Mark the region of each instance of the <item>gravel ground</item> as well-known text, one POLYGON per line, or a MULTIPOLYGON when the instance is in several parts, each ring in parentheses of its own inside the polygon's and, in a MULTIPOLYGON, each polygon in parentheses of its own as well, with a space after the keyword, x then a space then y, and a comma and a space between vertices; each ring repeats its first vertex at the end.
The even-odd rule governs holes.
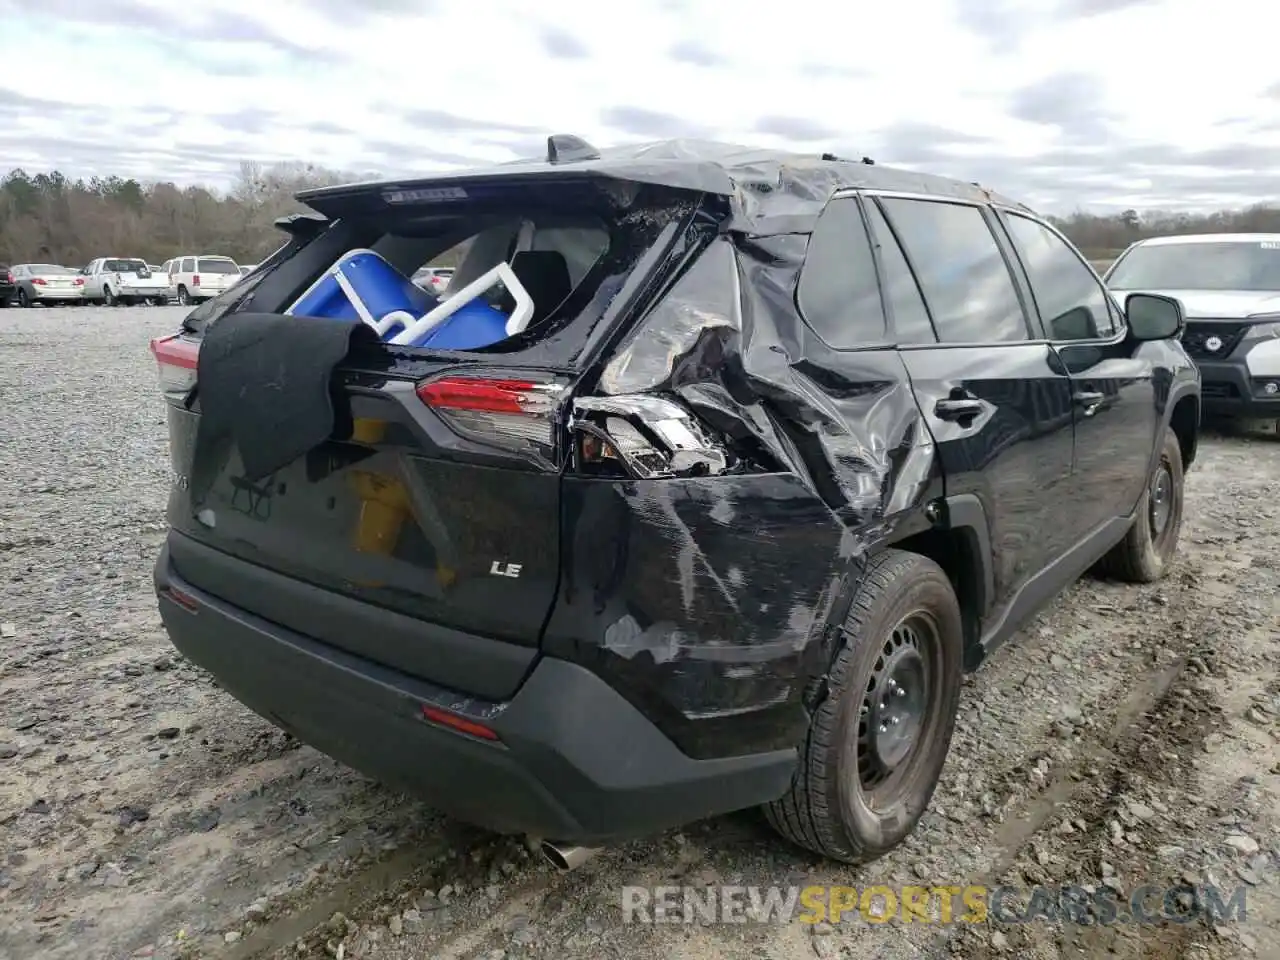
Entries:
POLYGON ((967 683, 957 738, 936 800, 912 840, 883 861, 861 870, 821 863, 777 840, 752 813, 712 821, 605 852, 571 875, 556 874, 513 840, 482 835, 354 774, 256 719, 172 650, 160 627, 150 582, 167 493, 166 432, 146 341, 176 327, 180 308, 0 310, 0 958, 338 957, 383 960, 418 958, 675 958, 1158 957, 1280 956, 1280 674, 1276 641, 1280 590, 1280 444, 1266 438, 1207 435, 1190 477, 1181 560, 1165 583, 1145 588, 1082 580, 967 683), (623 884, 1087 884, 1121 889, 1188 882, 1248 887, 1246 922, 1133 925, 846 923, 624 925, 619 903, 623 884), (74 320, 80 333, 74 346, 59 347, 62 320, 74 320))

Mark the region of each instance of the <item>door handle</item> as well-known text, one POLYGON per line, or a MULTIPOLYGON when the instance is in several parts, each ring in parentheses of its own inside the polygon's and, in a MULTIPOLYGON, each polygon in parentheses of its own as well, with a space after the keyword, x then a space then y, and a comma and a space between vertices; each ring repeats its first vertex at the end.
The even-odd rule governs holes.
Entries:
POLYGON ((1092 416, 1099 408, 1106 398, 1105 394, 1100 392, 1086 391, 1082 391, 1074 394, 1073 399, 1078 406, 1083 407, 1083 416, 1092 416))
POLYGON ((951 421, 957 421, 976 417, 984 411, 985 405, 980 399, 945 399, 937 401, 934 410, 935 415, 942 420, 951 421))

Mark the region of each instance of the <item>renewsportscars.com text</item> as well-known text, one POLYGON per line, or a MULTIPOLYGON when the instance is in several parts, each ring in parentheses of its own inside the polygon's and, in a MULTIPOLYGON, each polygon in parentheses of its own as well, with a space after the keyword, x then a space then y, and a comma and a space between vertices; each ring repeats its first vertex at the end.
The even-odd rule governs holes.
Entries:
POLYGON ((999 923, 1063 922, 1084 925, 1188 923, 1202 919, 1217 923, 1246 920, 1246 888, 1242 886, 1230 891, 1211 886, 1147 884, 1125 895, 1106 887, 1020 887, 968 885, 910 886, 816 886, 798 887, 764 886, 657 887, 627 886, 622 889, 621 904, 625 923, 844 923, 848 922, 999 923))

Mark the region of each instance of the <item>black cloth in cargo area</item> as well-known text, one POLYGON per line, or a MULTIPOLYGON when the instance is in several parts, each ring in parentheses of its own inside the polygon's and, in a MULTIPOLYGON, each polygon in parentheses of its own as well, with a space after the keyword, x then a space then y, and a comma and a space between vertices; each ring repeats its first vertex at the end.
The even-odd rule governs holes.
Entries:
MULTIPOLYGON (((197 395, 202 413, 196 448, 197 462, 208 461, 209 446, 230 439, 238 449, 246 478, 257 481, 300 457, 330 436, 336 423, 332 380, 335 367, 345 358, 360 337, 377 343, 376 332, 359 320, 332 320, 269 314, 229 313, 207 327, 199 354, 197 395)), ((192 479, 200 487, 199 476, 192 479)))

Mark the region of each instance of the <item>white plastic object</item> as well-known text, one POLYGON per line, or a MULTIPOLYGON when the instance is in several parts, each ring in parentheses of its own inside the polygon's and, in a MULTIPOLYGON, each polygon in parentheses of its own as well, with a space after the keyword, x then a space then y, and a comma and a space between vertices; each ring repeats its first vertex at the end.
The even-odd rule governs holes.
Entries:
POLYGON ((297 306, 306 299, 329 277, 333 276, 345 294, 364 320, 369 314, 363 303, 352 297, 351 287, 341 272, 339 264, 351 257, 361 254, 371 254, 379 256, 376 252, 366 248, 353 248, 342 255, 327 269, 284 311, 284 315, 292 315, 297 306))
POLYGON ((512 336, 526 329, 534 311, 534 302, 506 261, 499 263, 428 313, 410 325, 390 340, 390 344, 401 345, 411 344, 442 323, 500 280, 515 300, 515 306, 506 324, 506 336, 512 336))

